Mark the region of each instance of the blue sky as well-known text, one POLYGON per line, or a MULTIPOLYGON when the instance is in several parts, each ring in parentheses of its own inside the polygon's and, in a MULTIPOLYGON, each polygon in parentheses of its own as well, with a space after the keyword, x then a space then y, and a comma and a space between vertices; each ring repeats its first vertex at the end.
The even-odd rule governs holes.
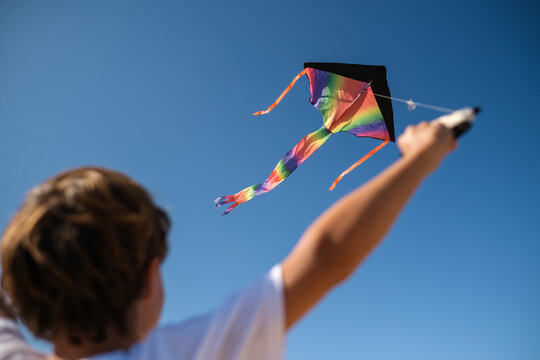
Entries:
MULTIPOLYGON (((57 172, 81 165, 100 165, 126 172, 145 185, 172 216, 171 251, 163 267, 167 294, 162 323, 178 321, 215 307, 230 294, 248 284, 286 256, 309 223, 340 197, 368 180, 400 156, 395 144, 389 145, 344 179, 333 193, 326 190, 336 176, 379 142, 341 134, 333 137, 276 190, 242 205, 224 218, 213 206, 213 199, 264 180, 282 155, 305 135, 321 127, 321 114, 309 104, 308 80, 302 78, 274 112, 257 119, 249 114, 269 106, 307 61, 338 62, 386 65, 392 95, 451 108, 480 105, 484 108, 472 130, 460 141, 458 150, 423 184, 385 240, 349 281, 332 293, 289 334, 287 359, 538 359, 540 353, 540 238, 539 213, 540 156, 538 104, 540 75, 539 7, 535 1, 325 1, 222 2, 136 1, 69 1, 39 2, 1 0, 0 13, 0 225, 4 228, 28 189, 57 172)), ((410 113, 404 104, 393 104, 397 134, 407 126, 440 114, 420 108, 410 113)))

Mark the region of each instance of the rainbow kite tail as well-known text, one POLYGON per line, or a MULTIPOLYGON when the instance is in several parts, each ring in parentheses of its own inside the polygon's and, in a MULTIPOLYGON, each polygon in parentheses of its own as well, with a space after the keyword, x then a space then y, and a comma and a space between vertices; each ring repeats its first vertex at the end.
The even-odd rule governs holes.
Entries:
POLYGON ((228 195, 230 196, 225 196, 216 198, 214 201, 217 207, 232 202, 234 203, 226 209, 224 213, 222 213, 222 215, 226 215, 233 209, 240 204, 240 203, 236 200, 234 195, 228 195))
POLYGON ((222 215, 226 215, 233 209, 241 203, 246 202, 250 200, 257 195, 256 191, 257 187, 261 186, 263 184, 257 184, 246 188, 239 192, 233 195, 229 195, 218 198, 214 200, 217 208, 225 204, 232 203, 232 205, 228 207, 222 215))
POLYGON ((301 164, 308 158, 321 146, 325 143, 332 133, 327 130, 323 125, 320 129, 306 136, 302 139, 288 152, 282 157, 268 178, 264 182, 248 187, 233 195, 220 197, 214 200, 216 207, 229 203, 234 203, 221 215, 227 215, 233 208, 242 203, 250 200, 254 197, 270 191, 282 182, 286 178, 301 164))

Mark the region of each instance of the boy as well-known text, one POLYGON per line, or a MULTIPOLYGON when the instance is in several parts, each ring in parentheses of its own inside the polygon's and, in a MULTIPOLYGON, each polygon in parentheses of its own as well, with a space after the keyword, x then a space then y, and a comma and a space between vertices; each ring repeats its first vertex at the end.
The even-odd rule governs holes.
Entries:
POLYGON ((397 142, 403 156, 371 181, 343 198, 324 213, 308 228, 292 252, 267 275, 243 292, 230 299, 212 313, 175 325, 155 329, 162 307, 163 293, 159 266, 167 252, 166 238, 169 222, 167 215, 156 206, 143 188, 125 175, 99 168, 76 169, 56 176, 31 191, 26 200, 7 228, 2 239, 2 285, 11 298, 21 319, 34 334, 52 342, 54 351, 50 358, 68 360, 86 358, 105 360, 112 359, 283 359, 285 333, 334 286, 345 280, 381 240, 410 196, 425 177, 435 170, 445 155, 456 146, 452 131, 439 124, 423 123, 408 128, 397 142))

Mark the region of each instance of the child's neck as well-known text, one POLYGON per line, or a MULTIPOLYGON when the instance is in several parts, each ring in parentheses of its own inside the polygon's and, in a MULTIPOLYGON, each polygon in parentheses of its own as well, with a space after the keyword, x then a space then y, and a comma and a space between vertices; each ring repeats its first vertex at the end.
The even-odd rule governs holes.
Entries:
POLYGON ((73 360, 87 358, 102 353, 118 350, 127 350, 137 341, 137 337, 135 335, 121 336, 110 334, 104 342, 95 343, 90 340, 85 339, 82 344, 75 345, 65 337, 60 337, 54 340, 54 350, 53 354, 49 356, 48 360, 73 360))

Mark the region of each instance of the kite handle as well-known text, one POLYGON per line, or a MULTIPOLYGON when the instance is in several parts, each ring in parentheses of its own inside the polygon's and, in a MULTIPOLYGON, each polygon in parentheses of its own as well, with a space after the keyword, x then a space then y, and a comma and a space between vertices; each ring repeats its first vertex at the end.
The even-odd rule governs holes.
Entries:
POLYGON ((332 192, 336 185, 340 182, 342 178, 353 170, 358 166, 369 158, 374 154, 384 147, 384 146, 388 144, 389 140, 385 140, 385 141, 372 150, 367 154, 346 170, 339 175, 332 184, 329 189, 332 192))
POLYGON ((290 90, 298 80, 301 77, 305 74, 306 74, 306 69, 305 69, 299 73, 291 82, 278 98, 268 109, 261 111, 259 111, 252 114, 255 115, 262 115, 267 113, 271 111, 283 98, 290 90))

